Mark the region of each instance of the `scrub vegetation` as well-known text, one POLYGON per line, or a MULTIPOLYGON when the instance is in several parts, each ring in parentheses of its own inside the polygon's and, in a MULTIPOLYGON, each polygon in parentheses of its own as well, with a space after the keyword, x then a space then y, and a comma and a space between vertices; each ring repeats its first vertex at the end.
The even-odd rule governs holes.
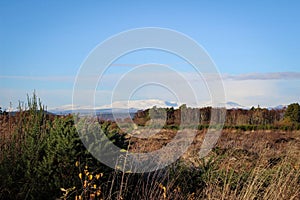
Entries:
MULTIPOLYGON (((113 169, 106 166, 93 157, 87 149, 92 148, 93 142, 89 143, 92 147, 85 147, 76 130, 73 116, 59 116, 49 113, 34 93, 28 100, 27 105, 20 105, 17 113, 0 112, 0 199, 118 199, 217 199, 300 199, 300 125, 300 107, 298 103, 291 104, 286 108, 275 110, 253 108, 249 110, 235 109, 227 110, 226 120, 222 134, 216 145, 206 157, 200 159, 197 153, 200 149, 206 131, 209 125, 211 107, 199 109, 200 117, 197 134, 186 153, 178 160, 166 168, 147 173, 134 173, 121 171, 122 166, 117 166, 113 169)), ((167 120, 160 131, 146 140, 123 132, 115 122, 98 120, 101 130, 111 141, 125 152, 150 152, 159 149, 173 139, 179 129, 180 109, 194 109, 184 106, 179 109, 165 108, 167 120)), ((149 119, 149 110, 138 112, 133 120, 137 126, 143 127, 149 119)), ((154 108, 151 112, 162 108, 154 108)))

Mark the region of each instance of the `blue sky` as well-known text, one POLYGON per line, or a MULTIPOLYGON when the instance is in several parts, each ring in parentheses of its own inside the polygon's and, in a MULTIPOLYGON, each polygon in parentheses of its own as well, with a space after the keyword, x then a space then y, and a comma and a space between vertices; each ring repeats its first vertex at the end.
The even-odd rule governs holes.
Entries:
MULTIPOLYGON (((21 1, 0 1, 0 106, 7 107, 11 101, 15 107, 18 100, 23 100, 35 89, 45 104, 51 107, 55 107, 71 103, 73 84, 77 73, 83 61, 95 46, 109 37, 123 31, 135 28, 148 27, 159 27, 172 29, 186 34, 202 45, 214 61, 224 79, 226 98, 230 101, 234 101, 247 106, 256 105, 271 106, 299 101, 300 90, 300 22, 300 1, 180 1, 170 1, 165 1, 21 1)), ((108 75, 121 74, 129 70, 131 65, 152 62, 158 62, 176 65, 176 69, 184 73, 188 72, 187 67, 172 56, 163 54, 159 52, 145 52, 119 59, 108 75)), ((102 100, 98 104, 108 104, 107 100, 102 100)))

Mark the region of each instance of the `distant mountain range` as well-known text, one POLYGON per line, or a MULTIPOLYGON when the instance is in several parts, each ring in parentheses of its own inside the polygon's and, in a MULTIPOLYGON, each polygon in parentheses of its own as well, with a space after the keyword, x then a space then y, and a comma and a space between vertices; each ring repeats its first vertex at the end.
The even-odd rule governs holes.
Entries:
POLYGON ((178 107, 178 104, 173 102, 164 101, 155 99, 151 99, 147 100, 142 100, 122 101, 118 101, 114 102, 110 105, 98 106, 92 107, 87 106, 65 105, 54 109, 50 109, 50 113, 51 112, 58 115, 65 115, 74 113, 78 113, 81 115, 85 115, 94 114, 105 120, 109 120, 129 118, 133 118, 135 114, 138 110, 143 110, 148 108, 152 108, 153 106, 165 108, 168 107, 178 107))
POLYGON ((229 102, 226 103, 225 106, 227 109, 235 109, 239 108, 246 109, 250 109, 248 107, 238 104, 239 103, 229 101, 229 102))
MULTIPOLYGON (((94 112, 98 115, 101 114, 106 114, 117 113, 121 114, 130 113, 136 113, 138 110, 142 110, 146 109, 151 108, 154 106, 163 108, 170 107, 178 108, 181 104, 181 103, 166 101, 161 100, 157 99, 149 99, 147 100, 142 100, 120 101, 116 101, 109 105, 91 107, 88 106, 66 105, 52 109, 48 110, 51 112, 56 114, 60 114, 62 115, 74 113, 87 114, 94 112)), ((235 102, 230 101, 225 104, 226 109, 250 109, 250 108, 242 105, 235 102)), ((278 105, 280 106, 272 107, 268 107, 268 109, 281 109, 285 106, 283 105, 278 105)), ((207 103, 202 105, 202 107, 209 106, 211 105, 207 103)), ((189 106, 192 107, 194 106, 189 106)))
MULTIPOLYGON (((149 99, 147 100, 142 100, 120 101, 116 101, 109 105, 99 106, 91 107, 93 106, 81 106, 69 104, 54 108, 48 109, 49 112, 56 114, 60 114, 83 113, 88 113, 92 112, 103 113, 112 113, 112 111, 115 113, 128 113, 134 113, 140 110, 144 110, 150 108, 154 106, 162 108, 172 107, 177 108, 184 103, 182 103, 167 101, 156 99, 149 99)), ((238 103, 232 101, 228 101, 224 106, 228 109, 250 109, 251 107, 244 106, 238 103)), ((266 107, 270 110, 273 109, 277 110, 278 109, 282 109, 288 105, 278 105, 273 107, 266 107)), ((7 112, 18 112, 18 109, 3 109, 7 112)), ((204 107, 211 106, 211 103, 204 103, 199 107, 204 107)), ((194 107, 196 106, 188 105, 190 107, 194 107)))
POLYGON ((148 108, 152 108, 153 106, 165 108, 166 107, 173 107, 177 108, 179 106, 177 103, 155 99, 150 99, 148 100, 140 100, 122 101, 118 101, 114 102, 110 105, 98 106, 92 107, 86 106, 66 105, 52 109, 50 111, 57 114, 84 113, 96 112, 97 113, 113 113, 111 112, 118 113, 134 113, 138 111, 136 110, 143 110, 148 108))
POLYGON ((278 110, 282 109, 288 106, 286 105, 277 105, 279 106, 272 107, 268 107, 268 109, 269 109, 272 110, 270 109, 278 110))

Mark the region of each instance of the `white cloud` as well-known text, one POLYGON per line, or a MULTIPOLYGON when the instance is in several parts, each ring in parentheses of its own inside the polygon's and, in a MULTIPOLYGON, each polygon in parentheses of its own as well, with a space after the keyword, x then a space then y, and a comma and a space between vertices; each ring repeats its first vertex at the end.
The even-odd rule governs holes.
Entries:
POLYGON ((276 83, 275 81, 265 80, 245 80, 241 81, 233 80, 224 80, 224 86, 227 100, 237 102, 242 105, 247 106, 255 106, 259 104, 259 105, 264 106, 269 105, 274 103, 274 101, 273 97, 278 91, 276 87, 276 83))
POLYGON ((251 73, 235 75, 225 74, 221 77, 226 80, 228 79, 233 80, 295 80, 300 79, 300 72, 273 72, 271 73, 251 73))
POLYGON ((21 80, 25 80, 42 81, 51 81, 68 82, 73 82, 75 77, 73 76, 14 76, 2 75, 1 74, 0 79, 4 79, 21 80))
MULTIPOLYGON (((131 99, 159 99, 163 100, 185 102, 191 105, 196 103, 203 104, 209 102, 211 99, 210 93, 207 88, 207 84, 200 75, 195 73, 183 72, 176 74, 178 72, 160 71, 141 71, 139 72, 131 72, 127 74, 107 74, 101 79, 98 87, 94 86, 90 87, 86 90, 81 90, 78 97, 78 103, 85 104, 86 97, 93 98, 88 102, 94 102, 94 96, 90 94, 95 94, 95 105, 98 106, 109 104, 113 101, 117 101, 131 99), (142 86, 145 81, 150 84, 142 86)), ((300 72, 278 72, 276 73, 259 73, 232 75, 224 74, 222 75, 226 97, 226 101, 233 101, 245 106, 259 105, 264 106, 271 106, 300 101, 300 72)), ((72 103, 72 89, 74 88, 69 87, 65 89, 48 89, 42 90, 41 87, 37 91, 38 95, 46 105, 50 108, 72 103)), ((5 87, 0 88, 1 95, 0 98, 0 106, 7 107, 11 100, 16 107, 18 100, 26 101, 26 94, 31 94, 33 90, 19 89, 11 89, 7 83, 5 87)), ((17 76, 0 76, 0 79, 18 79, 44 81, 68 81, 72 84, 76 77, 68 76, 49 76, 45 77, 17 76)), ((206 74, 208 83, 214 81, 215 76, 206 74)), ((89 78, 83 80, 87 86, 89 86, 89 78)))

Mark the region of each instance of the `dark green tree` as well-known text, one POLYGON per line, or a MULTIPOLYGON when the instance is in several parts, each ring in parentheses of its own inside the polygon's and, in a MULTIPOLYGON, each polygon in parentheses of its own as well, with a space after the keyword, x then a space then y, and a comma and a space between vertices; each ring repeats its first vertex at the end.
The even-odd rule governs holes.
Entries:
POLYGON ((292 122, 300 123, 300 105, 297 103, 293 103, 289 105, 288 105, 287 109, 285 113, 284 118, 290 120, 292 122))

